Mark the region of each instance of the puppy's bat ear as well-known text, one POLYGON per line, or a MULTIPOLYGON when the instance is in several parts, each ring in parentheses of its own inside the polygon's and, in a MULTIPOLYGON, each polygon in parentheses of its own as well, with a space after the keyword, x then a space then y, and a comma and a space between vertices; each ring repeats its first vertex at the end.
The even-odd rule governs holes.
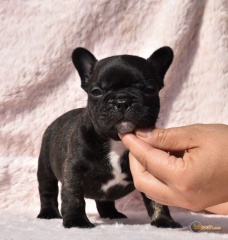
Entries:
POLYGON ((147 60, 153 67, 157 75, 159 82, 160 90, 164 85, 164 77, 173 60, 174 54, 173 55, 173 50, 169 47, 165 46, 165 47, 160 48, 153 53, 147 60))
POLYGON ((81 86, 87 93, 89 80, 90 79, 94 66, 97 61, 93 54, 84 48, 77 48, 73 51, 72 56, 72 60, 74 65, 78 72, 81 79, 81 86))

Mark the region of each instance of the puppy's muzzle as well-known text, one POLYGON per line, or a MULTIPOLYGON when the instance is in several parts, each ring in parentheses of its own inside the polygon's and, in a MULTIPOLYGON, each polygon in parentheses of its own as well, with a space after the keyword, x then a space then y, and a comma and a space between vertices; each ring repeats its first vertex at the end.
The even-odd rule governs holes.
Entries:
POLYGON ((122 133, 130 132, 134 131, 135 127, 136 127, 134 123, 132 121, 133 119, 126 118, 127 114, 130 110, 132 108, 133 102, 133 96, 132 96, 129 94, 121 93, 119 93, 114 95, 109 99, 108 104, 109 102, 109 107, 117 114, 115 115, 120 117, 119 118, 115 125, 117 132, 122 133))
POLYGON ((132 106, 133 102, 133 98, 135 98, 128 93, 124 93, 120 92, 122 93, 116 93, 110 96, 109 97, 108 103, 109 107, 115 111, 123 114, 130 110, 130 109, 132 106))
POLYGON ((132 101, 131 99, 121 98, 117 98, 119 99, 115 99, 113 102, 113 106, 116 111, 119 111, 123 113, 128 111, 132 105, 132 101))

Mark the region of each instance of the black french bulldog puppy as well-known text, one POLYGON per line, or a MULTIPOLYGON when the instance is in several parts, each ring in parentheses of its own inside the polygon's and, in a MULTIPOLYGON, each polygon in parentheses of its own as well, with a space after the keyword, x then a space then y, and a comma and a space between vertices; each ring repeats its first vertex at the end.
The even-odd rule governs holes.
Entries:
MULTIPOLYGON (((38 167, 38 177, 41 208, 38 218, 50 219, 55 218, 61 218, 58 208, 57 198, 58 194, 58 180, 62 183, 61 197, 62 201, 61 213, 63 220, 63 225, 67 228, 75 227, 90 228, 95 226, 88 220, 85 210, 85 198, 95 199, 98 212, 102 218, 125 218, 126 216, 116 210, 114 201, 135 190, 129 166, 128 152, 120 140, 118 133, 132 132, 137 127, 142 128, 155 127, 160 107, 158 94, 163 85, 164 76, 173 59, 173 51, 168 47, 163 47, 154 52, 147 60, 136 56, 124 55, 109 57, 99 61, 87 49, 77 48, 73 51, 72 59, 81 79, 81 86, 88 94, 88 103, 86 108, 75 109, 64 114, 54 121, 46 130, 43 137, 38 167)), ((182 226, 173 220, 167 207, 152 201, 142 194, 146 208, 151 219, 151 225, 168 228, 178 228, 182 226)))

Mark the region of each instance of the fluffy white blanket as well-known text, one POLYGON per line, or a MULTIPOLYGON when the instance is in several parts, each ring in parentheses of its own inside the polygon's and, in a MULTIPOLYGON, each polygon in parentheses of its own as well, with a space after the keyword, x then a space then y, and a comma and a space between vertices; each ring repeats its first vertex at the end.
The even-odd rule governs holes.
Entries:
POLYGON ((166 86, 161 93, 161 110, 158 126, 177 126, 199 122, 205 123, 218 122, 228 124, 228 81, 227 77, 228 67, 228 0, 202 0, 198 1, 186 0, 120 0, 115 1, 101 0, 68 0, 64 1, 18 0, 1 0, 0 5, 0 47, 0 84, 0 157, 0 201, 1 215, 0 230, 1 239, 125 239, 129 237, 133 239, 149 239, 153 237, 157 239, 191 239, 215 239, 228 237, 228 218, 200 213, 196 214, 180 209, 172 209, 173 216, 185 226, 184 230, 169 230, 159 229, 149 226, 144 208, 138 194, 134 193, 118 202, 118 207, 132 218, 120 222, 110 221, 101 221, 95 213, 95 207, 92 201, 87 202, 89 217, 99 225, 94 230, 64 229, 60 220, 43 221, 35 219, 39 205, 36 177, 37 158, 43 133, 46 127, 58 116, 71 109, 86 105, 86 96, 80 88, 79 78, 71 62, 70 56, 73 49, 79 46, 85 47, 92 51, 98 59, 112 55, 123 54, 130 54, 147 57, 160 46, 168 45, 174 49, 175 59, 165 79, 166 86), (196 219, 204 225, 222 226, 222 230, 217 233, 202 232, 197 234, 190 231, 190 223, 196 219))

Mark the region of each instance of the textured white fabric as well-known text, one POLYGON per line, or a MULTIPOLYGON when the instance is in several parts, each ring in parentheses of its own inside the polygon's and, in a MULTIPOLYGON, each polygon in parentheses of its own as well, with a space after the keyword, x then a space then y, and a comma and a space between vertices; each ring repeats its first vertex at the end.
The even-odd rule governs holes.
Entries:
POLYGON ((133 54, 148 58, 154 50, 165 45, 171 46, 175 53, 175 60, 166 77, 166 86, 161 94, 162 104, 159 124, 166 126, 175 126, 199 122, 219 122, 228 123, 228 93, 227 89, 228 85, 227 73, 228 69, 228 27, 227 0, 221 0, 198 1, 184 0, 123 1, 92 0, 44 1, 38 0, 24 1, 13 1, 3 0, 0 4, 1 9, 0 68, 1 78, 0 113, 1 132, 0 153, 5 156, 38 156, 42 134, 45 129, 56 117, 69 110, 77 107, 86 105, 86 96, 79 86, 79 78, 71 62, 71 53, 74 48, 80 46, 85 47, 92 51, 98 59, 119 54, 133 54))
MULTIPOLYGON (((59 219, 48 222, 32 218, 37 214, 39 203, 36 178, 37 158, 39 152, 42 135, 45 129, 56 117, 69 110, 86 105, 86 95, 80 88, 79 78, 71 62, 71 53, 74 48, 80 46, 88 48, 99 59, 113 55, 122 54, 132 54, 148 58, 153 51, 162 46, 167 45, 173 48, 175 53, 175 59, 165 79, 165 87, 161 93, 161 111, 159 116, 158 125, 166 127, 183 125, 200 122, 205 123, 215 122, 228 124, 228 24, 228 0, 202 0, 198 1, 186 0, 119 0, 115 1, 101 0, 68 0, 64 1, 18 0, 1 0, 0 5, 0 90, 0 162, 0 208, 6 212, 1 212, 0 239, 45 239, 45 235, 50 239, 70 239, 74 237, 78 239, 96 239, 99 234, 110 239, 124 239, 128 237, 135 239, 145 239, 153 237, 157 239, 174 238, 179 239, 183 238, 210 239, 227 238, 227 235, 202 233, 198 235, 190 232, 188 227, 192 220, 203 220, 207 219, 206 224, 228 226, 226 217, 200 214, 194 216, 190 212, 178 209, 174 212, 187 231, 150 229, 149 225, 142 226, 124 225, 113 225, 114 221, 110 221, 107 225, 100 226, 88 234, 88 230, 64 230, 61 226, 59 219), (55 232, 56 236, 50 233, 50 229, 55 232), (24 211, 28 211, 27 215, 23 215, 24 211)), ((131 212, 144 210, 139 195, 135 193, 118 203, 120 209, 131 212)), ((95 211, 94 205, 88 201, 89 212, 95 211)), ((135 217, 142 220, 142 216, 147 216, 139 214, 135 217)))
POLYGON ((71 229, 64 229, 62 225, 62 220, 52 220, 36 219, 39 209, 39 200, 37 188, 36 172, 37 168, 36 159, 32 158, 16 158, 10 157, 8 158, 0 158, 0 174, 1 178, 0 187, 0 239, 11 239, 20 240, 29 239, 34 240, 53 239, 55 240, 64 239, 68 240, 73 239, 87 239, 91 240, 104 239, 117 240, 130 238, 133 239, 193 239, 227 239, 228 235, 228 217, 203 213, 193 213, 189 211, 177 208, 171 208, 171 213, 174 219, 182 224, 185 228, 176 230, 170 229, 160 229, 150 226, 150 220, 148 217, 139 192, 134 192, 126 197, 118 201, 116 205, 119 210, 129 217, 128 219, 120 220, 116 220, 100 219, 93 200, 86 199, 86 211, 90 220, 96 225, 96 228, 91 230, 71 229), (222 231, 193 233, 190 229, 190 224, 195 221, 199 221, 204 226, 212 225, 221 227, 222 231))

